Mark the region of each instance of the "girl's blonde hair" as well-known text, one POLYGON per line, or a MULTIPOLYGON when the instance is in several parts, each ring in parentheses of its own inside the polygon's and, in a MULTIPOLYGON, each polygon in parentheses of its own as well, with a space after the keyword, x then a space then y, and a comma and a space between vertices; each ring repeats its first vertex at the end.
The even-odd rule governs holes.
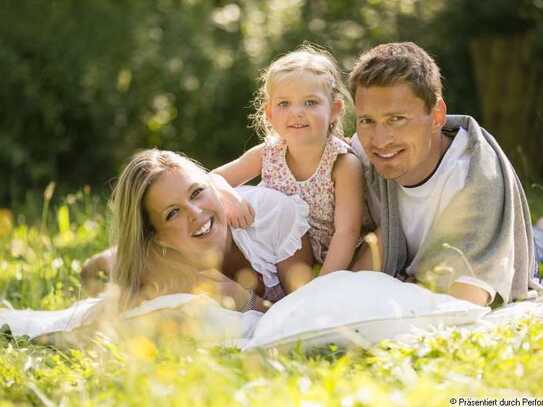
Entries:
MULTIPOLYGON (((261 86, 252 102, 256 112, 250 115, 250 127, 255 128, 259 135, 264 138, 274 136, 275 132, 267 118, 266 107, 269 102, 273 84, 277 81, 292 73, 302 73, 306 72, 314 75, 321 79, 323 86, 328 93, 332 103, 339 100, 344 104, 351 101, 350 95, 342 79, 342 75, 332 54, 325 50, 314 45, 305 43, 294 51, 287 54, 274 61, 259 77, 261 86)), ((336 122, 331 125, 330 134, 343 138, 342 119, 346 108, 343 108, 336 122)))
MULTIPOLYGON (((155 234, 144 205, 145 196, 149 188, 165 171, 178 168, 188 171, 197 171, 205 173, 206 171, 196 163, 184 156, 170 151, 164 151, 156 149, 150 149, 135 154, 122 172, 114 189, 110 202, 110 206, 113 212, 112 233, 113 244, 117 246, 115 263, 111 280, 120 287, 119 307, 122 311, 133 305, 140 295, 145 282, 145 274, 149 272, 149 262, 159 249, 153 239, 155 234)), ((179 270, 178 278, 183 279, 183 270, 179 270)))

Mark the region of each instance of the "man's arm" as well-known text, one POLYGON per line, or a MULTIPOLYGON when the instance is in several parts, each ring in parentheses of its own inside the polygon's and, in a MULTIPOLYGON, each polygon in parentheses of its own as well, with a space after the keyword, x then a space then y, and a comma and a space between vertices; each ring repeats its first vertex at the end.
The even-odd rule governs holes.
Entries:
POLYGON ((449 289, 448 294, 458 299, 468 301, 477 305, 485 306, 489 305, 490 295, 487 291, 481 288, 474 285, 458 282, 454 282, 449 289))

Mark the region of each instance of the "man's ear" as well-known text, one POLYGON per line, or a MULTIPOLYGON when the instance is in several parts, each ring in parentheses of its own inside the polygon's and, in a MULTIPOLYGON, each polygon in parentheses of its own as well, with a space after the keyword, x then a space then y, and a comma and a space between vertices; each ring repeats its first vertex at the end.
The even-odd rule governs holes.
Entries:
POLYGON ((445 124, 447 119, 447 107, 444 100, 441 97, 436 103, 436 104, 432 110, 432 124, 435 131, 440 131, 445 124))

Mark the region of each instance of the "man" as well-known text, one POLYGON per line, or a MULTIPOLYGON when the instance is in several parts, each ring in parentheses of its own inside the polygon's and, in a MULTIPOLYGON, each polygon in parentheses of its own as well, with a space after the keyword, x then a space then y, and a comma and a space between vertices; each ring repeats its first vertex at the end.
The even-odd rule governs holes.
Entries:
POLYGON ((378 226, 383 259, 382 271, 400 278, 417 280, 435 290, 482 305, 496 305, 527 297, 529 288, 541 288, 530 280, 536 266, 530 216, 522 186, 513 168, 493 137, 468 116, 447 116, 443 98, 440 71, 434 60, 424 50, 412 43, 392 43, 378 46, 362 54, 349 76, 349 85, 356 107, 357 137, 353 137, 353 148, 362 160, 367 184, 367 197, 370 214, 378 226))

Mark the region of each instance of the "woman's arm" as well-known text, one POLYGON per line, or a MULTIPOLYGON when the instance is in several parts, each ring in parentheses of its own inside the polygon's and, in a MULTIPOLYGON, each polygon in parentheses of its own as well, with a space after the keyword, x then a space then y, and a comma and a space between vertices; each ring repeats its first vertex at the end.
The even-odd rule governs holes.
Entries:
POLYGON ((234 306, 234 310, 243 311, 247 310, 250 301, 254 302, 250 308, 264 313, 269 307, 262 298, 256 295, 251 291, 246 289, 236 282, 230 279, 223 274, 215 270, 208 270, 203 272, 198 273, 198 278, 196 286, 197 293, 203 293, 213 298, 224 306, 234 306))
POLYGON ((356 244, 360 238, 362 221, 363 179, 361 164, 357 158, 351 154, 345 154, 338 157, 333 172, 333 177, 335 185, 335 201, 334 224, 335 231, 330 244, 327 255, 321 270, 320 275, 343 269, 348 269, 352 261, 355 250, 356 244))

